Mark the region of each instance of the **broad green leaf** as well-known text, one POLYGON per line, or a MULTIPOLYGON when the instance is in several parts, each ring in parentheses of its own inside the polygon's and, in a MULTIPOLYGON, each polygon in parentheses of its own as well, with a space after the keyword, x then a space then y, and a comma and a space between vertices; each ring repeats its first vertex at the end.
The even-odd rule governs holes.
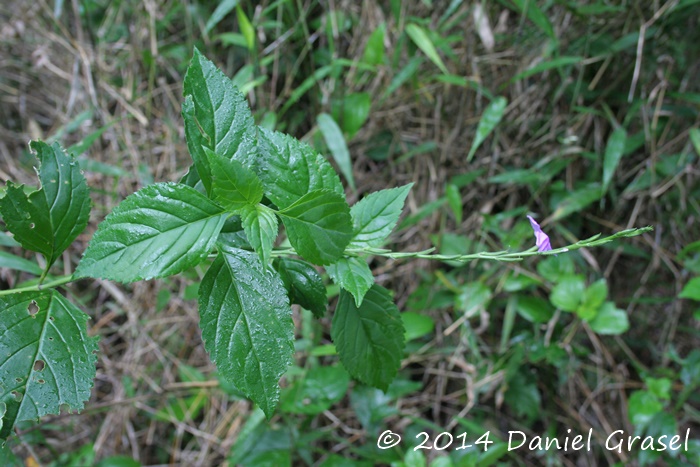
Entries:
POLYGON ((689 299, 697 301, 700 301, 700 277, 694 277, 684 286, 681 292, 678 296, 680 298, 689 299))
POLYGON ((185 137, 190 155, 193 160, 193 164, 186 175, 182 178, 181 182, 190 186, 195 187, 199 184, 204 188, 204 194, 211 192, 211 168, 206 154, 204 148, 209 146, 209 144, 202 133, 195 114, 195 104, 192 96, 185 96, 182 106, 181 112, 184 123, 185 137))
MULTIPOLYGON (((194 109, 188 108, 185 120, 187 137, 199 130, 203 135, 199 142, 223 158, 239 160, 244 166, 253 169, 257 151, 255 146, 256 132, 252 115, 245 98, 226 75, 196 49, 183 83, 185 96, 192 96, 194 109)), ((196 150, 192 154, 200 176, 203 181, 212 176, 206 162, 195 160, 196 150)))
POLYGON ((200 326, 205 347, 221 376, 232 383, 248 397, 258 404, 269 419, 273 414, 279 398, 280 391, 278 381, 292 361, 294 334, 291 310, 283 283, 278 274, 270 271, 261 264, 257 255, 253 253, 222 246, 217 257, 205 275, 199 289, 200 326))
POLYGON ((246 206, 254 206, 262 200, 263 194, 262 184, 255 173, 236 160, 224 158, 205 147, 205 151, 212 170, 212 193, 214 200, 227 210, 234 212, 246 206))
POLYGON ((594 318, 589 322, 590 326, 596 333, 606 335, 617 335, 626 332, 629 328, 629 323, 627 315, 625 311, 617 308, 613 302, 605 302, 600 308, 594 318))
POLYGON ((340 128, 333 118, 328 113, 320 113, 317 118, 317 123, 326 143, 334 159, 345 178, 352 189, 356 189, 352 171, 352 164, 347 144, 340 128))
POLYGON ((607 192, 609 186, 615 172, 623 155, 625 144, 627 137, 626 131, 622 128, 617 128, 611 135, 607 143, 604 157, 603 170, 603 193, 607 192))
POLYGON ((41 253, 46 259, 48 268, 85 228, 88 222, 91 204, 88 187, 76 161, 65 153, 57 143, 52 146, 40 141, 31 141, 30 148, 35 151, 40 163, 37 173, 42 187, 27 196, 22 186, 8 181, 6 194, 0 201, 0 213, 9 230, 24 248, 41 253))
POLYGON ((598 200, 602 197, 603 193, 602 186, 598 183, 590 183, 585 186, 569 193, 569 195, 560 202, 551 216, 551 220, 554 221, 560 220, 568 216, 585 208, 585 207, 598 200))
POLYGON ((312 312, 318 319, 325 315, 328 303, 325 286, 321 277, 312 265, 304 261, 291 258, 280 258, 274 263, 280 275, 288 292, 289 298, 292 303, 295 303, 312 312))
POLYGON ((351 242, 351 247, 355 248, 374 247, 381 246, 394 228, 401 214, 405 200, 413 184, 411 183, 401 187, 382 190, 368 195, 351 207, 351 214, 355 231, 355 234, 351 242))
POLYGON ((463 215, 463 206, 460 192, 458 187, 452 183, 448 183, 446 187, 445 194, 450 208, 455 216, 455 220, 457 224, 461 224, 463 215))
POLYGON ((222 0, 207 21, 205 28, 205 34, 207 34, 229 13, 239 4, 239 0, 222 0))
POLYGON ((343 257, 334 263, 325 268, 333 282, 352 294, 356 304, 359 308, 367 291, 371 288, 374 283, 374 278, 370 269, 365 259, 356 257, 343 257))
POLYGON ((434 319, 429 316, 423 314, 412 312, 403 312, 401 316, 405 330, 405 338, 407 342, 411 340, 419 338, 432 333, 434 331, 435 325, 434 319))
POLYGON ((274 242, 278 234, 278 220, 273 210, 261 204, 253 205, 246 205, 241 212, 241 216, 242 224, 248 240, 253 248, 258 254, 263 265, 267 268, 274 242))
POLYGON ((550 295, 550 303, 564 311, 571 312, 575 312, 582 300, 585 290, 585 283, 582 275, 570 275, 562 278, 553 288, 550 295))
POLYGON ((351 294, 341 289, 337 307, 332 320, 331 336, 343 364, 350 374, 362 382, 386 391, 398 372, 403 354, 405 333, 400 314, 387 289, 375 284, 365 295, 362 306, 357 307, 351 294))
POLYGON ((444 74, 449 74, 449 72, 444 64, 435 47, 425 30, 416 24, 411 23, 406 26, 406 32, 411 39, 444 74))
POLYGON ((313 367, 306 374, 303 379, 297 381, 284 393, 280 408, 283 412, 314 415, 330 409, 333 404, 341 400, 346 394, 350 381, 350 374, 340 365, 313 367))
POLYGON ((84 255, 75 273, 75 277, 93 277, 125 282, 169 276, 181 272, 202 262, 211 250, 224 223, 229 214, 193 188, 186 185, 171 183, 161 183, 148 186, 129 196, 116 207, 99 226, 84 255))
POLYGON ((632 393, 628 400, 628 412, 629 418, 633 425, 638 429, 646 427, 651 420, 655 415, 663 410, 663 403, 652 393, 645 390, 639 390, 632 393))
POLYGON ((501 120, 502 117, 507 106, 507 99, 500 96, 492 100, 485 110, 481 118, 477 127, 476 134, 467 158, 467 161, 471 161, 476 151, 495 128, 501 120))
POLYGON ((7 268, 30 273, 38 276, 42 274, 42 269, 34 262, 10 253, 4 251, 0 251, 0 268, 7 268))
POLYGON ((519 315, 531 322, 536 323, 546 323, 552 318, 554 311, 550 303, 543 299, 535 296, 520 295, 517 297, 516 310, 519 315))
POLYGON ((365 123, 370 113, 372 101, 372 96, 366 92, 346 94, 341 98, 334 101, 332 107, 332 116, 340 125, 343 131, 347 136, 347 140, 351 140, 365 123))
POLYGON ((258 173, 263 183, 267 197, 281 209, 285 209, 311 191, 323 189, 327 189, 344 196, 344 191, 339 178, 328 161, 307 144, 303 143, 288 135, 260 128, 259 139, 260 158, 258 162, 258 173))
POLYGON ((589 321, 595 317, 607 297, 608 289, 605 279, 600 279, 586 289, 583 295, 582 302, 576 310, 576 314, 582 319, 589 321))
POLYGON ((325 265, 335 262, 342 256, 352 237, 353 228, 349 208, 343 196, 337 193, 327 190, 315 190, 306 194, 293 204, 278 213, 284 222, 290 242, 298 254, 314 264, 325 265))
POLYGON ((5 403, 7 409, 0 432, 0 439, 6 439, 16 421, 36 419, 47 414, 59 414, 64 403, 72 410, 80 410, 89 398, 96 371, 97 338, 88 337, 86 325, 88 316, 55 291, 47 291, 18 293, 0 297, 0 403, 5 403))
POLYGON ((376 66, 381 64, 384 62, 385 50, 384 40, 386 27, 385 23, 381 23, 371 34, 367 41, 363 55, 363 61, 367 64, 376 66))

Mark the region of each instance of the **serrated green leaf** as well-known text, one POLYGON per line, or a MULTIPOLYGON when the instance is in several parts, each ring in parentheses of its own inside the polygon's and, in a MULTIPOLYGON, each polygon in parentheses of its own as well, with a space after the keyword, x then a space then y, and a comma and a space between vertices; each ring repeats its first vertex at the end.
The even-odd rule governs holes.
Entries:
POLYGON ((235 159, 227 159, 205 148, 205 153, 212 169, 212 193, 214 200, 227 210, 234 212, 246 206, 254 206, 262 200, 263 194, 263 187, 261 182, 254 172, 235 159))
POLYGON ((254 168, 256 153, 256 132, 253 118, 245 98, 227 76, 196 49, 188 68, 183 84, 185 97, 192 96, 192 106, 185 100, 183 107, 183 114, 188 145, 199 174, 205 186, 209 185, 206 179, 211 180, 211 171, 198 149, 193 150, 192 145, 202 144, 217 154, 228 159, 235 159, 250 169, 254 168), (194 137, 198 131, 203 137, 194 137), (194 143, 189 142, 190 137, 195 139, 194 143))
POLYGON ((310 311, 318 318, 323 317, 326 312, 328 301, 325 287, 321 277, 313 266, 304 261, 290 258, 280 258, 274 263, 280 275, 288 292, 290 301, 297 304, 310 311))
POLYGON ((411 39, 445 75, 449 73, 430 38, 423 28, 422 28, 416 24, 411 23, 406 26, 406 32, 411 39))
POLYGON ((629 328, 629 323, 627 315, 625 311, 617 308, 613 302, 605 302, 600 308, 594 318, 589 323, 590 326, 596 333, 604 335, 617 335, 626 332, 629 328))
POLYGON ((192 159, 193 163, 186 175, 182 178, 181 182, 195 188, 199 183, 203 187, 205 194, 211 192, 211 169, 204 148, 208 146, 195 114, 195 104, 192 96, 185 96, 182 106, 181 113, 184 123, 185 137, 189 152, 192 159), (203 178, 200 174, 204 174, 203 178))
POLYGON ((259 142, 260 158, 258 162, 258 174, 263 183, 267 197, 281 209, 286 208, 311 191, 323 189, 327 189, 344 196, 344 191, 339 178, 328 161, 307 144, 303 143, 288 135, 260 128, 259 135, 259 142))
POLYGON ((507 98, 500 96, 491 101, 491 102, 484 111, 477 127, 476 134, 468 155, 467 157, 467 161, 471 161, 476 151, 485 140, 500 122, 507 106, 507 98))
POLYGON ((325 267, 333 282, 352 294, 356 304, 359 308, 367 291, 371 288, 374 283, 374 278, 371 271, 365 259, 356 257, 343 257, 334 263, 325 267))
POLYGON ((291 311, 284 286, 278 274, 264 268, 254 253, 222 246, 217 257, 203 278, 199 291, 200 326, 205 347, 221 376, 232 383, 247 396, 257 403, 269 419, 273 414, 279 399, 280 391, 278 381, 292 361, 294 333, 291 311))
POLYGON ((229 214, 193 188, 186 185, 171 183, 161 183, 148 186, 129 196, 116 207, 99 226, 75 272, 75 277, 94 277, 126 282, 169 276, 181 272, 202 262, 212 248, 229 214))
POLYGON ((413 184, 411 183, 401 187, 375 192, 365 197, 354 205, 351 210, 355 234, 351 242, 351 247, 356 248, 374 247, 381 246, 394 228, 401 214, 405 200, 413 184))
POLYGON ((258 254, 263 265, 267 268, 274 242, 278 234, 278 220, 273 210, 261 204, 252 206, 248 205, 243 208, 240 215, 246 236, 251 245, 258 254))
POLYGON ((356 190, 352 169, 352 164, 346 141, 340 128, 333 118, 328 113, 320 113, 317 118, 317 124, 332 155, 341 172, 352 189, 356 190))
POLYGON ((89 219, 91 203, 88 187, 76 161, 65 153, 57 143, 52 146, 40 141, 31 141, 30 148, 35 151, 40 163, 38 171, 41 188, 27 196, 21 186, 8 181, 6 194, 0 201, 0 211, 9 231, 13 233, 14 237, 24 248, 41 253, 46 259, 48 268, 86 227, 89 219))
POLYGON ((59 414, 61 405, 67 404, 71 410, 80 410, 89 398, 96 370, 97 338, 88 337, 86 326, 88 316, 54 290, 48 291, 18 293, 0 297, 0 392, 0 402, 5 403, 7 410, 0 435, 0 439, 6 439, 16 421, 31 420, 49 414, 59 414))
POLYGON ((404 329, 400 314, 390 295, 388 290, 376 284, 365 295, 362 306, 356 307, 354 300, 348 292, 341 290, 339 300, 332 321, 331 336, 343 364, 352 376, 365 383, 386 391, 398 372, 403 354, 404 344, 404 329))
POLYGON ((602 189, 603 193, 607 192, 610 183, 622 157, 624 152, 627 134, 624 128, 618 128, 613 132, 608 140, 604 156, 603 169, 603 185, 602 189))
POLYGON ((326 265, 334 262, 340 258, 350 241, 353 231, 349 208, 343 196, 328 190, 314 190, 303 196, 296 202, 278 213, 284 222, 290 242, 298 254, 307 260, 315 264, 326 265))

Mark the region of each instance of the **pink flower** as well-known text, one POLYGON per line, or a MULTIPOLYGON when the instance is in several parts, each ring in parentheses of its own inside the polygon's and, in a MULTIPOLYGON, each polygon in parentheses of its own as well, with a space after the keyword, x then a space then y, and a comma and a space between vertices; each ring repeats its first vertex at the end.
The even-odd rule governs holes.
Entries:
POLYGON ((542 230, 540 226, 530 215, 527 216, 534 231, 536 239, 536 245, 538 248, 538 252, 542 252, 552 250, 549 238, 542 230))

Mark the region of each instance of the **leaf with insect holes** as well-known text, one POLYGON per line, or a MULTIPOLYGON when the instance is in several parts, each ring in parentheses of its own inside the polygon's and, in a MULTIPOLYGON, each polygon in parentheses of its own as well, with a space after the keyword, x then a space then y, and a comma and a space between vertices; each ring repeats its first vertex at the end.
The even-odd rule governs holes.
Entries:
POLYGON ((333 282, 352 294, 358 307, 361 306, 364 296, 374 283, 374 278, 370 269, 365 259, 356 257, 343 257, 334 263, 326 267, 326 269, 333 282))
POLYGON ((86 227, 89 219, 91 204, 88 187, 76 161, 64 152, 58 143, 51 146, 41 141, 31 141, 30 148, 35 151, 40 163, 38 170, 41 187, 27 196, 22 186, 8 181, 6 194, 0 201, 0 211, 9 231, 13 233, 15 239, 26 249, 41 253, 46 259, 48 268, 86 227))
POLYGON ((342 289, 332 321, 331 337, 336 347, 342 363, 351 375, 364 383, 386 391, 389 385, 397 374, 403 356, 405 333, 401 316, 387 289, 375 284, 366 294, 361 306, 357 307, 352 296, 342 289))
POLYGON ((96 372, 97 338, 88 336, 86 324, 89 317, 55 290, 18 293, 0 297, 0 403, 7 405, 0 434, 0 440, 7 439, 17 421, 32 420, 48 414, 59 414, 62 405, 66 404, 71 410, 80 410, 89 398, 96 372))
POLYGON ((350 208, 355 231, 355 235, 351 241, 351 247, 356 248, 374 247, 381 246, 394 228, 401 214, 405 200, 414 183, 410 183, 401 187, 382 190, 373 193, 365 197, 350 208))
POLYGON ((212 192, 214 200, 226 209, 232 212, 238 211, 245 206, 254 206, 262 200, 263 194, 262 184, 255 173, 236 160, 228 159, 213 152, 207 148, 203 148, 212 169, 212 192))
POLYGON ((315 264, 324 265, 337 261, 343 254, 352 236, 353 230, 350 214, 350 210, 343 195, 327 190, 316 190, 308 193, 294 203, 278 213, 284 222, 290 242, 298 254, 307 260, 315 264))
POLYGON ((88 277, 103 278, 123 282, 130 282, 177 274, 204 261, 212 248, 229 214, 190 186, 172 183, 160 183, 148 186, 127 197, 99 225, 75 273, 75 278, 88 277))
POLYGON ((328 161, 307 144, 303 143, 288 135, 260 128, 258 145, 260 152, 260 157, 258 161, 258 174, 263 183, 267 197, 280 209, 285 209, 310 192, 315 190, 326 189, 343 196, 344 192, 340 179, 328 161))
POLYGON ((278 220, 273 210, 261 204, 258 204, 253 206, 249 205, 244 206, 240 213, 242 224, 248 240, 252 247, 258 254, 263 265, 267 265, 269 261, 274 242, 278 234, 278 220))
POLYGON ((197 146, 203 145, 226 159, 235 159, 250 169, 254 168, 256 153, 256 130, 250 109, 243 95, 226 75, 196 49, 188 67, 183 84, 185 99, 183 115, 188 143, 195 165, 205 187, 210 192, 212 172, 206 157, 197 146), (191 96, 191 104, 187 98, 191 96))
POLYGON ((275 266, 283 281, 288 293, 291 302, 297 304, 310 311, 318 318, 324 317, 328 303, 325 285, 321 277, 312 265, 304 261, 291 258, 278 258, 275 262, 275 266))
POLYGON ((273 414, 279 399, 280 391, 278 381, 291 363, 294 350, 294 328, 291 311, 285 288, 278 274, 265 268, 254 253, 222 246, 217 257, 205 275, 199 289, 200 326, 205 347, 221 376, 232 383, 248 397, 257 403, 269 419, 273 414))

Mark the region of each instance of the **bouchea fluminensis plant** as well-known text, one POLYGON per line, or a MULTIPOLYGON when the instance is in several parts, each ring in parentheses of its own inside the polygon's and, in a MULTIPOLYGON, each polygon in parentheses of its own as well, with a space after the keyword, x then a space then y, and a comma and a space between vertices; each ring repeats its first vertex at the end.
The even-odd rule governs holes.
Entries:
POLYGON ((427 251, 404 253, 382 248, 398 220, 411 185, 383 190, 367 195, 350 208, 340 178, 325 157, 291 136, 256 126, 245 98, 216 66, 196 50, 184 80, 184 101, 182 107, 186 138, 193 164, 180 183, 155 183, 128 196, 100 223, 73 275, 55 276, 50 271, 63 252, 87 226, 91 205, 87 185, 76 161, 59 146, 33 141, 30 146, 38 160, 39 189, 9 183, 0 204, 0 213, 14 240, 3 234, 3 243, 40 253, 46 259, 43 267, 20 261, 17 267, 38 277, 16 289, 0 291, 0 440, 7 438, 16 422, 59 412, 61 405, 80 410, 89 396, 95 374, 97 338, 87 336, 87 315, 56 289, 77 279, 100 278, 124 283, 171 276, 201 264, 209 265, 199 288, 200 326, 204 345, 220 375, 257 404, 269 419, 279 402, 279 380, 294 359, 294 331, 291 304, 299 304, 319 318, 327 313, 326 289, 318 269, 322 266, 341 290, 331 323, 331 336, 342 364, 355 379, 385 391, 399 370, 404 348, 404 326, 389 290, 375 283, 366 259, 374 254, 390 258, 425 258, 466 262, 476 259, 517 261, 529 256, 561 253, 643 233, 650 228, 624 230, 606 238, 594 237, 552 251, 547 238, 532 219, 538 245, 525 251, 482 252, 462 255, 440 255, 427 251), (281 220, 286 241, 279 241, 281 220))

